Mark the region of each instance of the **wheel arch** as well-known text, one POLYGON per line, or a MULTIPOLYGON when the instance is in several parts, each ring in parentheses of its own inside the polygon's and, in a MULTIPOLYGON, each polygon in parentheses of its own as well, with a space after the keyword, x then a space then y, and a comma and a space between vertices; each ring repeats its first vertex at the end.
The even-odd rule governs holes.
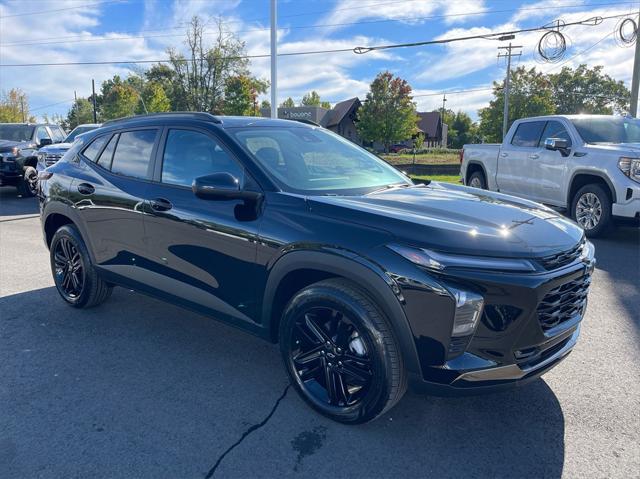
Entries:
POLYGON ((588 184, 598 184, 604 187, 609 193, 612 204, 617 201, 615 189, 610 179, 606 175, 596 171, 586 170, 576 170, 573 173, 569 182, 569 187, 567 193, 567 203, 569 210, 572 206, 573 200, 575 195, 579 189, 588 184))
POLYGON ((86 231, 76 211, 69 205, 57 201, 51 202, 45 205, 42 215, 42 225, 44 238, 47 247, 49 247, 54 234, 62 226, 66 224, 71 224, 77 228, 81 237, 93 262, 95 259, 90 243, 87 239, 86 231))
POLYGON ((419 373, 420 367, 414 339, 406 316, 399 300, 394 291, 395 282, 379 268, 362 258, 357 258, 335 253, 308 251, 295 251, 286 254, 275 263, 270 272, 265 289, 262 306, 262 320, 267 330, 268 338, 273 342, 277 342, 280 320, 287 303, 297 292, 309 285, 321 280, 334 277, 349 280, 365 291, 368 295, 382 310, 390 322, 399 345, 407 371, 419 373))
POLYGON ((468 185, 470 176, 477 171, 481 171, 485 178, 485 182, 488 187, 488 178, 485 167, 481 162, 472 160, 468 163, 465 175, 465 185, 468 185))

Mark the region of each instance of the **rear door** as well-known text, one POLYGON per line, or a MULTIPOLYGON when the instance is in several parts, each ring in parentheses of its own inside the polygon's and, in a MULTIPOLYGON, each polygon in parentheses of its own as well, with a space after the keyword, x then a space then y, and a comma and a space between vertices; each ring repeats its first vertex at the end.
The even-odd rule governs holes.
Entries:
POLYGON ((138 279, 140 271, 137 265, 145 256, 143 209, 144 195, 152 175, 152 158, 155 153, 160 134, 159 128, 143 128, 133 130, 123 131, 98 137, 82 151, 81 173, 75 178, 70 188, 70 196, 82 219, 87 232, 87 238, 95 257, 97 265, 107 271, 131 279, 138 279))
POLYGON ((531 176, 529 168, 531 160, 539 158, 541 150, 539 144, 546 121, 526 121, 519 123, 508 144, 503 142, 498 159, 498 169, 496 178, 500 191, 522 197, 535 199, 533 184, 535 180, 531 176))
POLYGON ((148 283, 162 293, 176 297, 207 312, 213 312, 218 318, 244 323, 250 322, 255 316, 256 292, 255 285, 260 273, 255 263, 258 233, 259 217, 248 213, 241 200, 206 200, 196 197, 191 188, 193 180, 197 177, 219 172, 229 173, 239 180, 242 188, 250 184, 257 186, 217 136, 211 132, 193 127, 168 127, 163 134, 162 146, 158 153, 154 181, 146 191, 146 210, 145 223, 150 265, 148 283))
POLYGON ((538 158, 531 159, 529 167, 531 172, 533 194, 538 201, 553 205, 562 206, 566 200, 563 186, 566 176, 568 160, 560 151, 555 151, 547 150, 544 146, 546 138, 561 138, 567 140, 569 144, 569 148, 572 148, 572 140, 570 135, 564 125, 558 120, 547 121, 539 143, 540 150, 538 154, 538 158))

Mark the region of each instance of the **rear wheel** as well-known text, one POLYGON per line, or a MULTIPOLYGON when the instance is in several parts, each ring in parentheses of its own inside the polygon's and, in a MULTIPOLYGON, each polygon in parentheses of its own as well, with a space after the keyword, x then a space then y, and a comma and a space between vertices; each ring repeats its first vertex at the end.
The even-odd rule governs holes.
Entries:
POLYGON ((398 402, 406 390, 406 380, 401 355, 389 324, 384 315, 363 290, 349 282, 338 278, 313 284, 299 292, 290 302, 285 311, 280 330, 280 347, 285 366, 295 389, 309 405, 322 414, 340 422, 353 424, 367 422, 379 416, 398 402))
POLYGON ((480 171, 474 171, 469 178, 468 185, 472 187, 482 189, 486 189, 487 187, 485 175, 480 171))
POLYGON ((19 194, 23 197, 32 197, 37 194, 38 180, 38 174, 35 168, 27 166, 24 171, 23 177, 19 181, 17 186, 19 194))
POLYGON ((572 200, 571 216, 584 230, 587 237, 596 237, 605 233, 611 228, 612 224, 611 201, 609 195, 602 186, 595 184, 588 184, 579 189, 572 200))
POLYGON ((92 264, 86 247, 77 229, 72 225, 65 225, 56 231, 50 245, 50 261, 55 284, 59 293, 66 302, 72 306, 79 308, 86 308, 98 305, 103 302, 111 295, 112 287, 98 276, 92 264))

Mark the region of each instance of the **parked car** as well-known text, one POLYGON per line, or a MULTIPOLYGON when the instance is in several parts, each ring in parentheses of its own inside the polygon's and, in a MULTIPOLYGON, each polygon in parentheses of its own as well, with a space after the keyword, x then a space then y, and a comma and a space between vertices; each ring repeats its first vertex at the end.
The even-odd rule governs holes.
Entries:
POLYGON ((616 116, 600 115, 556 115, 518 120, 513 124, 501 145, 464 145, 461 174, 466 185, 511 194, 568 210, 571 216, 591 238, 606 232, 613 223, 614 218, 633 220, 637 225, 640 215, 640 120, 616 116))
POLYGON ((392 153, 400 153, 401 151, 410 148, 406 145, 401 143, 399 144, 394 144, 389 147, 389 152, 392 153))
POLYGON ((0 186, 5 185, 16 186, 20 195, 24 197, 33 197, 37 192, 37 173, 36 168, 38 159, 37 154, 39 148, 63 141, 66 135, 61 126, 50 124, 10 123, 0 123, 0 186))
POLYGON ((204 113, 153 114, 110 122, 78 139, 63 158, 41 174, 41 220, 56 288, 65 302, 77 308, 96 306, 108 298, 114 285, 135 289, 226 322, 272 342, 278 342, 285 368, 295 389, 312 408, 337 421, 356 424, 373 419, 395 405, 410 384, 418 390, 449 394, 500 389, 529 382, 561 362, 577 342, 594 263, 594 248, 577 225, 556 212, 529 201, 458 185, 414 185, 408 178, 372 154, 328 130, 294 121, 244 117, 217 117, 204 113))
POLYGON ((45 146, 39 150, 38 157, 37 168, 38 172, 43 170, 48 166, 50 166, 59 160, 70 147, 77 136, 100 127, 102 124, 82 124, 74 128, 69 135, 65 137, 63 141, 54 145, 45 146))

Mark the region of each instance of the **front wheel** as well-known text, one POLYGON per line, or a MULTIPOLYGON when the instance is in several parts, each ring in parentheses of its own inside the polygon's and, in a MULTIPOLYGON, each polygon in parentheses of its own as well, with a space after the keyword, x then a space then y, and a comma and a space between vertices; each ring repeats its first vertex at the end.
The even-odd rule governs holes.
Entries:
POLYGON ((401 354, 387 319, 365 292, 355 285, 342 279, 332 279, 316 283, 300 291, 287 305, 280 328, 280 347, 285 366, 295 389, 310 406, 322 414, 342 423, 354 424, 367 422, 379 416, 398 402, 406 390, 406 379, 401 354))
POLYGON ((38 174, 35 168, 28 166, 24 169, 23 177, 19 180, 18 187, 18 192, 23 198, 29 197, 33 197, 37 194, 38 182, 38 174))
POLYGON ((50 245, 50 262, 56 288, 63 299, 72 306, 78 308, 88 308, 102 303, 111 295, 112 287, 96 274, 86 247, 77 229, 72 225, 65 225, 56 231, 50 245))
POLYGON ((579 189, 572 200, 571 217, 584 229, 586 237, 596 237, 605 233, 610 229, 612 222, 611 201, 609 196, 602 186, 595 184, 588 184, 579 189))

